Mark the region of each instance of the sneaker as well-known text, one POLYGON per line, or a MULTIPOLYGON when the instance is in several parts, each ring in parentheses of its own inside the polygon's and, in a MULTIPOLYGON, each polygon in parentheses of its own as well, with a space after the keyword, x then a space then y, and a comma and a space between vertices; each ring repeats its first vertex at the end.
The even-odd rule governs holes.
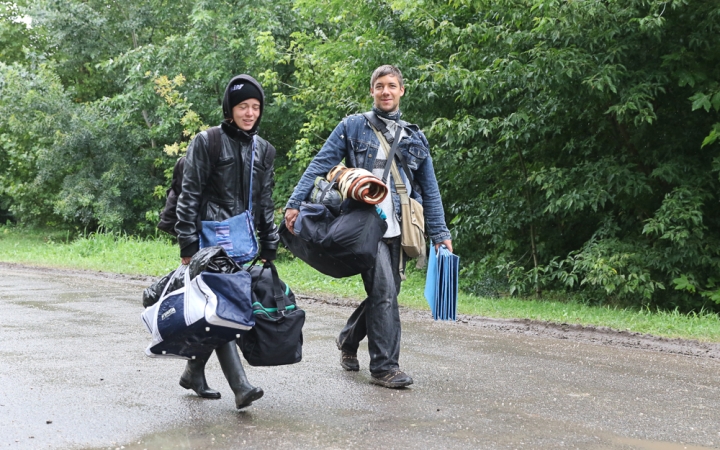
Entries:
POLYGON ((343 350, 338 337, 336 339, 336 344, 337 348, 341 351, 341 358, 340 365, 347 371, 359 371, 359 362, 356 354, 346 352, 343 350))
POLYGON ((371 374, 371 383, 392 389, 405 387, 413 384, 413 379, 404 372, 399 369, 393 369, 381 374, 371 374))
POLYGON ((356 354, 347 353, 343 351, 341 354, 341 358, 340 365, 347 371, 359 371, 359 362, 356 354))

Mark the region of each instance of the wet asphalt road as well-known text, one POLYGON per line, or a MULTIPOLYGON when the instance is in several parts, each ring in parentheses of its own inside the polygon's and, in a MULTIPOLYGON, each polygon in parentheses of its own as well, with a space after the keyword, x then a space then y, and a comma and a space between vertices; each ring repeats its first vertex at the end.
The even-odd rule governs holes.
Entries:
POLYGON ((184 361, 151 359, 142 353, 150 338, 140 321, 142 283, 97 276, 0 267, 0 449, 111 448, 142 449, 323 448, 634 449, 662 450, 720 448, 720 363, 714 360, 488 331, 459 323, 438 323, 425 316, 403 313, 402 367, 416 379, 412 388, 398 391, 369 385, 367 347, 361 347, 359 374, 341 370, 333 340, 351 309, 315 302, 306 305, 304 361, 296 365, 274 368, 246 368, 251 381, 265 389, 266 396, 244 411, 235 411, 232 396, 214 356, 208 365, 208 383, 223 393, 221 400, 202 400, 177 385, 184 361))

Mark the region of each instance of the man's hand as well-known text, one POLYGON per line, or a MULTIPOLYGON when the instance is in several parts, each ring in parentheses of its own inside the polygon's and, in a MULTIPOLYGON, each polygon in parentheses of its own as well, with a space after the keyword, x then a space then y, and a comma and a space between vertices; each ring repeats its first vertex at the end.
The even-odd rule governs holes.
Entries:
POLYGON ((183 265, 188 265, 192 258, 193 257, 181 257, 181 261, 183 265))
POLYGON ((285 224, 287 229, 293 234, 295 234, 294 229, 294 224, 299 214, 299 210, 297 209, 287 209, 285 213, 285 224))
POLYGON ((435 244, 435 251, 437 252, 439 248, 441 245, 445 245, 450 253, 453 253, 452 241, 448 239, 449 240, 445 240, 440 243, 435 244))

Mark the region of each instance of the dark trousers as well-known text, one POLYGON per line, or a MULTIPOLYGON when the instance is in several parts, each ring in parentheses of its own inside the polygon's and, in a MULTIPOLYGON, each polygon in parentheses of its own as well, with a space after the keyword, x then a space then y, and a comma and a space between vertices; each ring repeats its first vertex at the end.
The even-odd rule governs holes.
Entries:
POLYGON ((401 253, 400 237, 380 240, 375 266, 361 274, 367 297, 351 315, 339 336, 338 342, 342 350, 348 353, 356 353, 360 343, 367 335, 370 358, 369 371, 374 374, 380 374, 392 369, 399 368, 401 329, 397 299, 400 289, 400 259, 401 253))

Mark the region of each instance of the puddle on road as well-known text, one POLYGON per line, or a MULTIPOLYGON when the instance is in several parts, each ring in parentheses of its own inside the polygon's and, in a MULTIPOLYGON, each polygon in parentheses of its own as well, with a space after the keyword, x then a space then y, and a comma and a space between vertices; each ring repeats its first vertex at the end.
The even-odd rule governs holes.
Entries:
POLYGON ((628 438, 615 438, 613 441, 614 443, 630 447, 634 450, 709 450, 717 447, 712 447, 700 446, 692 444, 684 444, 664 442, 654 441, 650 441, 628 438))
MULTIPOLYGON (((425 423, 394 422, 395 432, 375 423, 368 423, 366 418, 358 418, 356 430, 344 436, 333 423, 306 421, 299 417, 279 419, 279 416, 249 409, 242 412, 230 411, 212 419, 204 418, 140 437, 131 442, 115 443, 109 447, 95 447, 86 450, 115 449, 121 446, 126 450, 171 449, 195 450, 210 448, 218 450, 244 448, 298 449, 303 448, 331 449, 352 448, 374 448, 381 443, 371 437, 383 439, 400 439, 404 446, 411 448, 449 449, 460 448, 533 449, 558 449, 558 442, 550 440, 543 433, 520 424, 502 439, 485 434, 481 429, 492 427, 491 420, 467 430, 446 429, 441 433, 444 437, 422 434, 422 428, 439 425, 439 420, 425 423)), ((598 450, 709 450, 719 448, 713 443, 707 442, 708 446, 638 439, 603 433, 593 434, 594 438, 578 436, 568 429, 561 447, 598 450)))
POLYGON ((44 311, 57 312, 67 312, 67 308, 63 307, 63 304, 53 303, 46 301, 31 300, 27 300, 23 299, 11 302, 18 306, 25 307, 33 309, 39 309, 44 311))
MULTIPOLYGON (((123 445, 126 450, 165 449, 204 449, 210 447, 217 449, 233 449, 243 446, 250 448, 265 447, 270 443, 269 447, 282 448, 292 448, 292 437, 284 433, 282 438, 274 442, 268 442, 278 437, 264 432, 263 426, 253 425, 252 415, 248 416, 232 426, 228 423, 222 425, 210 424, 190 426, 148 435, 140 439, 123 445)), ((719 448, 715 446, 710 447, 688 444, 644 440, 613 436, 606 436, 601 442, 590 444, 588 448, 614 450, 710 450, 719 448)), ((322 433, 309 443, 305 435, 295 441, 296 448, 363 448, 362 442, 354 442, 355 445, 343 447, 343 443, 329 439, 322 433)), ((518 444, 502 443, 500 448, 518 448, 518 444)), ((115 444, 109 447, 100 448, 117 448, 121 444, 115 444)), ((520 444, 519 448, 529 448, 520 444)), ((571 443, 570 448, 576 448, 571 443)), ((300 436, 307 433, 300 432, 300 436)), ((431 448, 438 448, 436 444, 431 448)), ((449 446, 455 448, 457 444, 449 446)), ((101 450, 99 448, 87 450, 101 450)), ((532 438, 528 436, 530 443, 532 438)))
POLYGON ((211 447, 217 449, 234 449, 244 445, 253 448, 262 448, 268 443, 274 433, 265 431, 272 429, 273 423, 269 423, 253 414, 250 410, 240 412, 232 411, 229 415, 219 417, 215 423, 202 419, 184 426, 146 435, 136 440, 126 443, 114 443, 109 447, 93 447, 87 450, 115 449, 121 446, 126 450, 142 450, 151 449, 155 450, 172 449, 205 449, 211 447))

